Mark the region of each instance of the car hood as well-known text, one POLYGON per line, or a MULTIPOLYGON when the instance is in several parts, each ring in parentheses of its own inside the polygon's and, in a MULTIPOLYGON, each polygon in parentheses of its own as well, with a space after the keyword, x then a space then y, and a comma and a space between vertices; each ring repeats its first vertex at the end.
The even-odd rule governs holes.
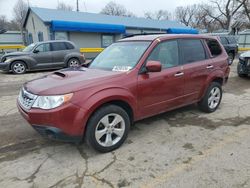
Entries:
POLYGON ((12 56, 19 56, 28 55, 31 53, 27 52, 10 52, 12 53, 8 53, 2 56, 2 58, 12 56))
POLYGON ((248 51, 243 53, 239 56, 245 58, 246 57, 250 57, 250 51, 248 51))
POLYGON ((118 72, 101 70, 97 69, 79 68, 72 68, 70 69, 65 69, 58 71, 56 71, 50 74, 31 81, 27 82, 24 86, 26 90, 34 94, 41 95, 56 95, 69 93, 77 91, 88 87, 92 87, 103 83, 108 80, 122 75, 126 73, 122 72, 118 72))

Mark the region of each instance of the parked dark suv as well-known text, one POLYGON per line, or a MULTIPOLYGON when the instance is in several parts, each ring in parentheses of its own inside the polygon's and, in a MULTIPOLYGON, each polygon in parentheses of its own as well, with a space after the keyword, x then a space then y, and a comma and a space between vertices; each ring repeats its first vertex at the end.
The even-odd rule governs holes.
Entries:
POLYGON ((230 35, 218 35, 219 38, 227 53, 229 57, 229 65, 231 65, 233 63, 234 59, 238 52, 238 43, 235 37, 236 36, 230 35))
POLYGON ((18 107, 21 114, 38 132, 47 137, 55 139, 81 141, 84 135, 89 144, 99 151, 106 152, 116 149, 125 141, 132 123, 141 119, 194 103, 198 103, 201 110, 210 113, 217 109, 222 99, 222 85, 226 83, 229 74, 228 55, 216 37, 196 35, 177 35, 166 34, 162 35, 135 36, 124 39, 109 46, 95 58, 88 68, 80 68, 61 70, 26 83, 21 90, 18 99, 18 107))
POLYGON ((8 53, 2 56, 0 60, 0 69, 7 72, 11 71, 16 74, 22 74, 29 70, 57 69, 65 67, 78 66, 84 63, 85 60, 83 55, 79 51, 72 42, 68 41, 48 41, 42 42, 34 43, 28 46, 21 52, 16 52, 8 53))

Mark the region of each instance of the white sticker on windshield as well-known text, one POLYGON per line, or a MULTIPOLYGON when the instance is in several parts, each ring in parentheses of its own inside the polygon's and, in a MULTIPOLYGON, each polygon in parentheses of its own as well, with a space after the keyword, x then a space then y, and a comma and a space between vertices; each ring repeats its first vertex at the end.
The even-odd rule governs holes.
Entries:
POLYGON ((130 66, 114 66, 112 70, 113 71, 126 72, 132 69, 132 67, 130 66))

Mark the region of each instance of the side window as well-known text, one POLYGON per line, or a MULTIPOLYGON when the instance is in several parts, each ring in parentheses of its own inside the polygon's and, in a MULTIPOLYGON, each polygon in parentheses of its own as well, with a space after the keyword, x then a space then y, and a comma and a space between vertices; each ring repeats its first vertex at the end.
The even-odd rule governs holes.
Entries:
POLYGON ((38 32, 38 38, 39 42, 44 40, 43 36, 43 32, 38 32))
POLYGON ((200 39, 181 39, 180 41, 180 45, 182 52, 183 59, 183 63, 186 64, 194 62, 201 61, 205 59, 206 59, 206 54, 202 43, 200 39))
POLYGON ((48 43, 43 44, 39 45, 36 49, 37 50, 40 52, 46 52, 50 51, 50 44, 48 43))
POLYGON ((209 40, 206 40, 207 45, 212 55, 213 56, 217 56, 221 54, 222 52, 222 50, 219 44, 216 40, 211 39, 207 39, 209 40))
POLYGON ((53 41, 52 46, 53 51, 57 51, 66 50, 67 49, 65 43, 63 42, 54 42, 53 41))
POLYGON ((70 51, 70 49, 74 49, 74 47, 71 43, 67 42, 64 43, 68 50, 69 49, 70 51))
POLYGON ((160 61, 162 65, 162 68, 167 68, 174 67, 179 65, 179 57, 178 42, 175 40, 171 40, 169 41, 163 42, 158 45, 152 52, 148 58, 147 61, 151 60, 154 61, 160 61))

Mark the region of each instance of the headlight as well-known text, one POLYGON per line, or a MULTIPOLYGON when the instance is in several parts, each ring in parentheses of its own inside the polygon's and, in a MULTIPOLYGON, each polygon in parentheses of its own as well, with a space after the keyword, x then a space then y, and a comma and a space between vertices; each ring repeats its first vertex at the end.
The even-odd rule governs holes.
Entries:
POLYGON ((73 93, 71 93, 69 94, 53 96, 38 96, 32 107, 34 108, 47 109, 52 109, 60 106, 64 103, 65 103, 71 99, 73 95, 73 93))

